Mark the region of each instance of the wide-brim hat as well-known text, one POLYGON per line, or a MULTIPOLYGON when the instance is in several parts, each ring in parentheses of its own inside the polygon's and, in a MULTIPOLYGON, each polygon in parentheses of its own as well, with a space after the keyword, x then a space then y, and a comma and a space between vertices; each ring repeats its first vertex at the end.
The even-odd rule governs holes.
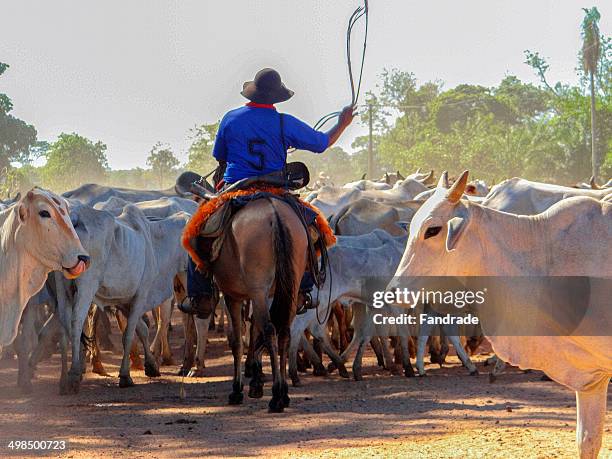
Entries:
POLYGON ((291 98, 295 93, 286 87, 282 81, 280 75, 276 70, 269 68, 265 68, 257 72, 253 81, 248 81, 243 84, 243 88, 241 95, 253 102, 264 104, 273 104, 283 102, 291 98))

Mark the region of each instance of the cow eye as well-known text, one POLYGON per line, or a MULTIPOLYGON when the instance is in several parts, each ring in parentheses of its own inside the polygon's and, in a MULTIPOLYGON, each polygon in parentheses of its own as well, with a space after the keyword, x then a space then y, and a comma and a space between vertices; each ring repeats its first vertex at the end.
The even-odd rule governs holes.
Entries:
POLYGON ((39 216, 42 218, 49 218, 51 217, 50 213, 46 210, 42 210, 39 212, 39 216))
POLYGON ((429 238, 437 235, 441 231, 442 227, 440 226, 431 226, 426 230, 424 235, 424 239, 428 239, 429 238))

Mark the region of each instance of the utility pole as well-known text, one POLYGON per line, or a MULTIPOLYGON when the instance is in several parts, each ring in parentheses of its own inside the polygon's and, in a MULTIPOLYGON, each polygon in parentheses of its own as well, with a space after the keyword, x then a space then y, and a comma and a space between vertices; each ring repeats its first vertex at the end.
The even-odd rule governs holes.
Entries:
POLYGON ((367 178, 370 180, 374 180, 374 167, 373 144, 373 108, 372 103, 368 104, 369 127, 369 131, 368 154, 368 168, 367 172, 368 174, 367 178))

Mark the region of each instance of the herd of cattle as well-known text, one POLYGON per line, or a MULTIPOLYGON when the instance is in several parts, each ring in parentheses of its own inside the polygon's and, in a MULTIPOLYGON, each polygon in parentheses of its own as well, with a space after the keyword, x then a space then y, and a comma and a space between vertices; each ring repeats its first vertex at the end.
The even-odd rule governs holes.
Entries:
MULTIPOLYGON (((367 345, 373 346, 380 364, 390 369, 400 362, 406 376, 414 375, 410 357, 416 355, 417 373, 424 376, 424 357, 428 343, 433 362, 443 363, 449 340, 470 374, 478 374, 469 356, 478 346, 481 337, 463 337, 457 328, 443 329, 443 339, 428 339, 433 330, 423 327, 415 338, 404 326, 379 334, 371 318, 372 311, 360 281, 373 275, 394 282, 424 276, 585 276, 612 279, 612 182, 600 187, 588 183, 568 187, 512 178, 489 188, 480 180, 470 182, 466 172, 453 181, 443 172, 436 185, 432 172, 407 175, 387 174, 380 181, 361 180, 341 186, 323 185, 303 197, 321 210, 338 236, 336 245, 329 249, 330 275, 316 293, 320 306, 297 315, 292 325, 288 368, 294 385, 299 385, 299 370, 311 365, 315 375, 338 369, 343 377, 349 377, 345 365, 354 351, 353 378, 361 379, 361 359, 367 345), (326 369, 320 358, 323 350, 332 361, 326 369)), ((159 377, 159 365, 173 362, 168 339, 172 312, 182 314, 185 325, 185 352, 180 373, 191 376, 203 376, 207 334, 215 315, 205 319, 184 315, 174 307, 186 298, 187 254, 181 246, 181 232, 198 205, 194 196, 179 196, 174 189, 158 191, 131 190, 88 184, 59 196, 37 188, 9 202, 0 202, 0 350, 19 356, 19 387, 28 392, 37 363, 58 348, 62 354, 60 393, 77 393, 89 357, 96 372, 105 374, 98 347, 111 347, 109 314, 114 314, 124 335, 119 387, 131 386, 130 368, 142 368, 134 334, 138 336, 144 352, 145 375, 159 377), (150 311, 156 327, 153 343, 149 344, 150 311), (68 348, 72 360, 68 368, 68 348)), ((493 374, 499 373, 506 361, 524 368, 536 368, 577 393, 577 443, 582 457, 596 457, 602 442, 608 384, 612 371, 612 324, 609 283, 592 286, 589 313, 581 325, 584 336, 488 337, 498 357, 493 374)), ((532 313, 540 307, 534 299, 495 298, 497 307, 532 313)), ((223 325, 223 299, 218 310, 223 325)), ((243 338, 249 340, 246 324, 243 338)))

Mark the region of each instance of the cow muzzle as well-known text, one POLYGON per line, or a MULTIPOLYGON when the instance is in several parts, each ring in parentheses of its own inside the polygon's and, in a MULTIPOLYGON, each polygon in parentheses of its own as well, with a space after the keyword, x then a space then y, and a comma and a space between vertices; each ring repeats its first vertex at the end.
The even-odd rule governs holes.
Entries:
POLYGON ((68 279, 76 279, 84 272, 89 268, 91 261, 89 255, 81 254, 77 256, 77 263, 73 267, 67 268, 62 266, 63 275, 68 279))

